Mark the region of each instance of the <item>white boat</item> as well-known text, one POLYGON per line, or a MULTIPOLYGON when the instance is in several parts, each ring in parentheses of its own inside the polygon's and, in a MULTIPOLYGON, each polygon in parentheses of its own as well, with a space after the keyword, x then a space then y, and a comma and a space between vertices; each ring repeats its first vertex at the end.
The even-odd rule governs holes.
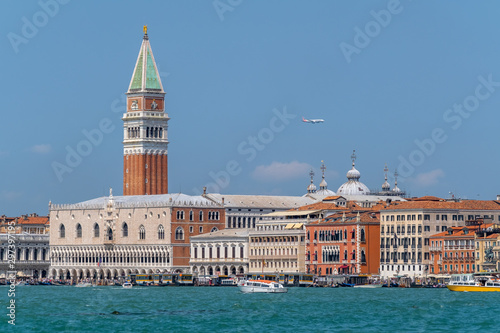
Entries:
POLYGON ((451 281, 447 284, 447 288, 452 291, 471 292, 500 292, 500 277, 498 273, 475 273, 473 274, 453 274, 451 277, 451 281))
POLYGON ((88 282, 81 282, 77 284, 76 287, 92 287, 92 283, 88 282))
POLYGON ((242 281, 237 285, 242 293, 287 293, 288 289, 281 284, 277 282, 269 280, 245 280, 247 281, 242 281))
POLYGON ((130 282, 126 282, 124 283, 123 283, 122 287, 128 289, 132 288, 132 284, 130 282))
POLYGON ((354 285, 354 288, 378 288, 382 287, 382 284, 378 283, 380 284, 366 284, 358 285, 354 285))
POLYGON ((220 284, 222 286, 236 286, 238 285, 238 281, 237 279, 229 278, 231 279, 226 279, 221 281, 220 284))

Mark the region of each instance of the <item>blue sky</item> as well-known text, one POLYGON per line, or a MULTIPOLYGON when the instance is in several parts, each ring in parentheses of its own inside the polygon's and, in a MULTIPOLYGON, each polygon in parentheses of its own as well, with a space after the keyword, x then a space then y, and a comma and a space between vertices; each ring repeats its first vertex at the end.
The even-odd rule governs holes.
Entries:
POLYGON ((335 191, 345 180, 353 148, 357 150, 357 166, 362 180, 370 189, 378 189, 383 182, 385 162, 393 174, 396 167, 402 175, 398 185, 415 196, 430 195, 449 197, 450 192, 462 198, 494 199, 499 192, 498 155, 494 143, 497 139, 500 99, 500 22, 496 14, 500 10, 498 1, 245 1, 43 1, 5 1, 0 16, 0 66, 3 116, 0 149, 0 214, 12 216, 33 212, 46 215, 48 202, 71 203, 106 195, 110 186, 116 195, 122 194, 122 125, 123 101, 142 40, 142 28, 145 23, 166 92, 166 108, 169 114, 169 191, 196 194, 206 185, 222 193, 303 195, 309 182, 308 169, 316 170, 315 184, 319 186, 321 161, 326 162, 328 187, 335 191), (82 158, 66 163, 68 152, 84 145, 86 131, 97 130, 102 122, 108 123, 107 130, 82 158), (302 124, 301 117, 326 119, 323 124, 302 124), (68 167, 62 175, 53 171, 57 162, 68 167))

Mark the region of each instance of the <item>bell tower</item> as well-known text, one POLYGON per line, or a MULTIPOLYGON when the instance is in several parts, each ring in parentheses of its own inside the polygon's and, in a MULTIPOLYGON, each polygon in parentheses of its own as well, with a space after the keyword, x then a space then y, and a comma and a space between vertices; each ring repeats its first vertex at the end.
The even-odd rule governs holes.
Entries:
POLYGON ((169 116, 165 111, 164 98, 165 94, 151 48, 147 31, 147 26, 144 26, 144 36, 130 84, 127 93, 127 109, 122 119, 124 123, 124 158, 123 195, 145 195, 164 194, 168 193, 168 144, 167 133, 169 116))

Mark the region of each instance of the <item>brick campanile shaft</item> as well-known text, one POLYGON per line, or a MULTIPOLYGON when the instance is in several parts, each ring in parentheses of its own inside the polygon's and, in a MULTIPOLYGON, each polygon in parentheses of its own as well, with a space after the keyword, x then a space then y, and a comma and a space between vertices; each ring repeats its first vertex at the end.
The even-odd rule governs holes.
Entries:
POLYGON ((167 133, 169 116, 165 111, 164 98, 165 94, 147 35, 147 29, 145 25, 143 40, 127 94, 127 112, 123 115, 124 127, 124 158, 123 195, 145 195, 164 194, 168 193, 168 144, 167 133))

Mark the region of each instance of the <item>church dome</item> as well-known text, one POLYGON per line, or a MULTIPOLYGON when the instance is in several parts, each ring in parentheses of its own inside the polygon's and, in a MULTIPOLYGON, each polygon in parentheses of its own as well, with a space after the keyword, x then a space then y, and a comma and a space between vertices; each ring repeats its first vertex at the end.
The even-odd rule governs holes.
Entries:
POLYGON ((382 190, 385 191, 390 191, 390 185, 387 181, 387 180, 383 183, 382 188, 382 190))
POLYGON ((313 193, 316 192, 316 187, 312 182, 307 188, 307 192, 309 193, 313 193))
POLYGON ((359 171, 355 167, 355 162, 356 156, 354 150, 351 159, 352 157, 352 169, 347 172, 347 177, 348 181, 340 186, 337 191, 337 195, 366 195, 370 194, 370 191, 366 185, 359 181, 361 176, 359 171))
POLYGON ((319 186, 320 186, 320 189, 326 189, 327 187, 327 183, 325 179, 323 178, 319 186))

